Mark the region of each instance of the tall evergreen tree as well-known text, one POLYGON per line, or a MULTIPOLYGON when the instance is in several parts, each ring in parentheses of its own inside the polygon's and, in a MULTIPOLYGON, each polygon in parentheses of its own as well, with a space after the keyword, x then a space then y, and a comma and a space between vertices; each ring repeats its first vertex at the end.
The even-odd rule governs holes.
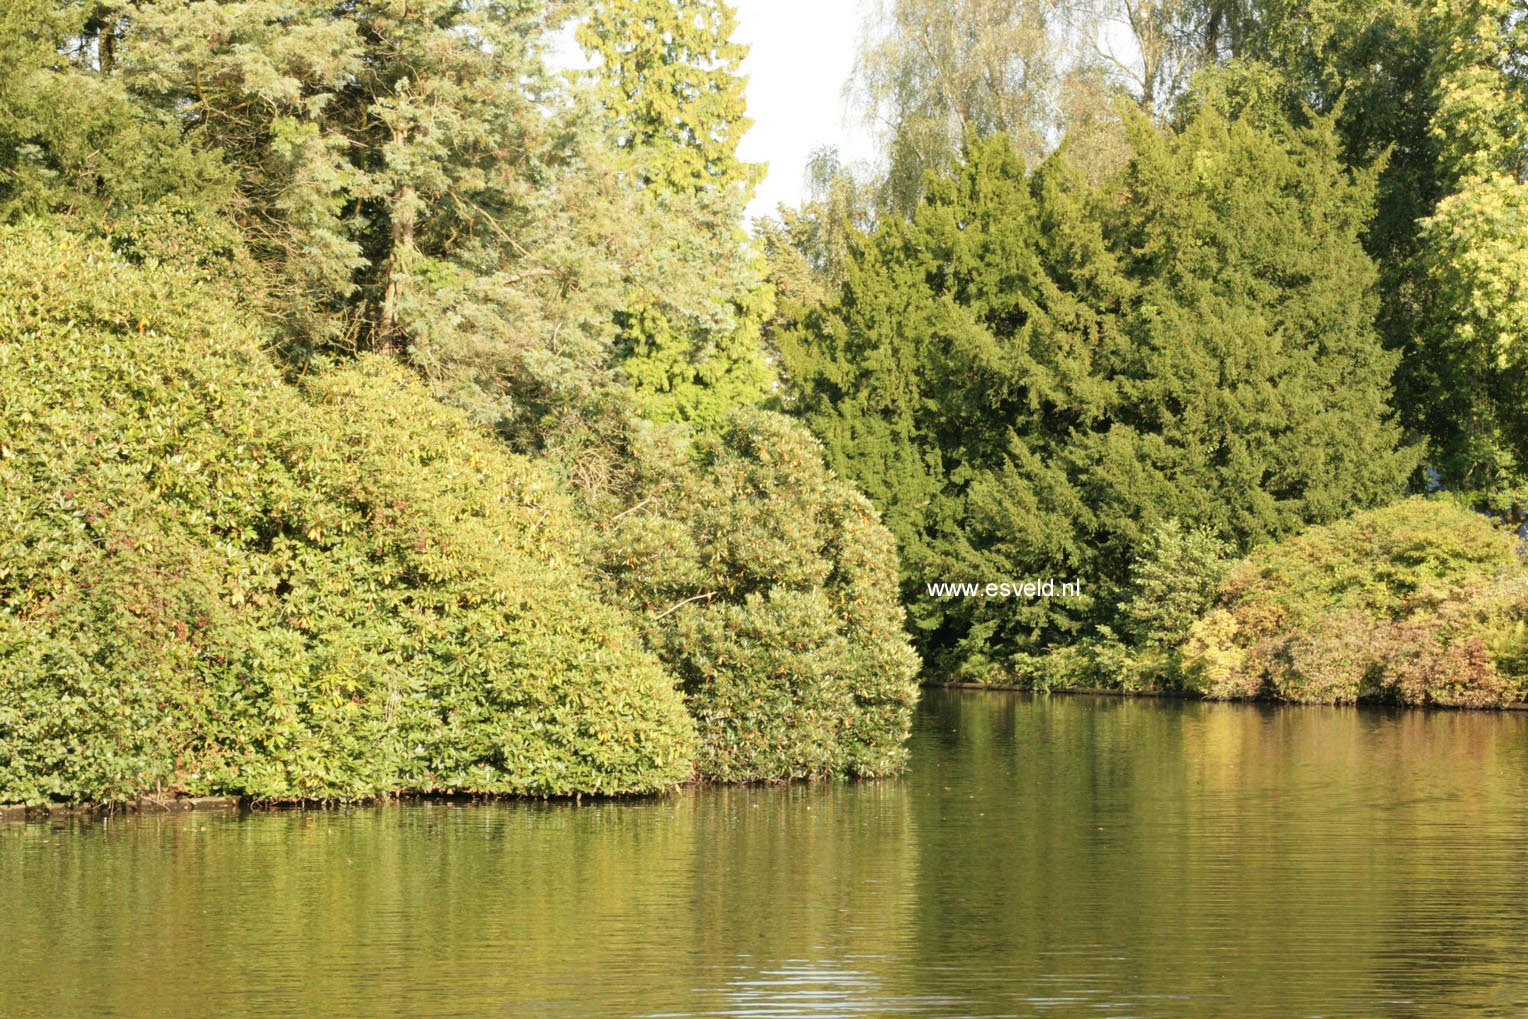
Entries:
POLYGON ((245 225, 280 297, 279 309, 296 334, 309 341, 357 340, 379 350, 400 353, 416 342, 430 346, 419 325, 426 306, 462 301, 463 278, 508 270, 517 259, 508 238, 519 231, 527 179, 544 153, 544 130, 535 108, 536 93, 548 84, 535 47, 544 25, 540 4, 431 0, 405 8, 387 2, 351 4, 344 11, 260 0, 210 4, 175 0, 134 6, 123 54, 123 76, 137 94, 176 112, 191 137, 224 153, 240 173, 245 225))
POLYGON ((772 374, 764 358, 760 330, 772 311, 773 293, 763 284, 764 261, 740 230, 743 213, 762 168, 739 161, 736 148, 748 125, 743 79, 738 70, 747 49, 732 41, 736 15, 725 0, 610 0, 595 6, 577 36, 595 65, 589 74, 639 209, 668 225, 664 271, 634 273, 619 324, 622 369, 644 415, 658 421, 690 421, 706 428, 719 428, 734 407, 760 404, 770 392, 772 374))
POLYGON ((1114 619, 1135 550, 1157 526, 1172 521, 1209 528, 1243 547, 1384 499, 1397 490, 1411 467, 1385 405, 1393 359, 1383 353, 1373 329, 1373 268, 1359 243, 1374 181, 1342 170, 1330 120, 1307 129, 1265 130, 1207 112, 1177 137, 1138 124, 1129 169, 1109 190, 1093 191, 1058 157, 1028 176, 1003 137, 973 144, 955 177, 938 180, 909 223, 886 222, 853 261, 841 298, 780 339, 802 414, 825 441, 833 467, 863 486, 897 536, 907 569, 905 593, 925 647, 947 671, 1025 673, 1032 654, 1114 619), (932 598, 924 585, 943 581, 983 583, 1047 578, 1083 581, 1081 598, 1013 602, 932 598))
POLYGON ((324 349, 373 348, 404 359, 432 379, 438 391, 519 437, 538 432, 555 409, 594 400, 608 384, 614 314, 634 255, 652 247, 658 225, 635 217, 606 160, 601 126, 547 68, 542 54, 569 9, 530 0, 430 0, 405 6, 380 0, 338 6, 243 0, 221 3, 168 0, 126 6, 117 60, 120 78, 136 99, 174 119, 197 148, 226 158, 238 181, 238 222, 263 270, 266 311, 283 326, 286 351, 299 362, 324 349))
POLYGON ((1215 102, 1234 95, 1231 107, 1271 105, 1298 119, 1308 110, 1334 116, 1348 165, 1380 167, 1376 206, 1365 240, 1380 272, 1378 325, 1388 347, 1402 354, 1396 382, 1402 418, 1412 435, 1430 442, 1430 479, 1478 491, 1521 480, 1524 450, 1518 413, 1523 372, 1505 352, 1524 312, 1514 305, 1512 282, 1522 275, 1520 185, 1523 178, 1522 124, 1528 111, 1524 88, 1525 20, 1522 4, 1513 0, 1448 0, 1427 4, 1390 0, 1332 3, 1325 0, 1260 0, 1237 19, 1233 65, 1202 81, 1198 99, 1215 102))
POLYGON ((119 252, 141 259, 180 256, 184 264, 221 272, 238 259, 238 237, 226 218, 231 198, 231 177, 215 155, 196 152, 184 142, 174 119, 137 106, 113 76, 100 70, 111 62, 102 52, 114 30, 103 6, 60 5, 52 0, 17 0, 0 15, 0 221, 27 215, 59 215, 76 229, 108 235, 119 252))
POLYGON ((731 39, 736 27, 735 10, 723 0, 609 0, 595 5, 576 33, 587 54, 599 61, 595 71, 599 97, 611 114, 618 144, 641 157, 640 170, 645 185, 673 193, 750 187, 757 180, 757 169, 737 159, 737 145, 751 123, 746 116, 745 82, 738 71, 747 49, 731 39))

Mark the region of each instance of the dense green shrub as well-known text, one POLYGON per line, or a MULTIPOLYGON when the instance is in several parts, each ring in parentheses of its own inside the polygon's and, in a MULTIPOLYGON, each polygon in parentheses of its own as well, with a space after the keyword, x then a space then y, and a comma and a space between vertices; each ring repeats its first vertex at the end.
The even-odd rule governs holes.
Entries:
POLYGON ((1040 689, 1113 688, 1133 692, 1180 692, 1186 684, 1179 649, 1202 614, 1215 603, 1221 582, 1232 562, 1232 547, 1208 528, 1187 528, 1174 518, 1156 527, 1141 545, 1130 568, 1125 600, 1118 607, 1119 630, 1101 623, 1090 635, 1040 654, 1014 659, 1024 664, 1018 673, 1027 685, 1040 689))
POLYGON ((679 677, 701 733, 699 771, 708 777, 726 781, 848 775, 870 776, 890 773, 902 765, 916 690, 917 661, 903 630, 893 541, 868 501, 824 467, 821 445, 789 419, 763 411, 737 411, 720 434, 693 441, 688 430, 649 428, 636 440, 637 490, 653 494, 612 518, 605 530, 604 562, 614 590, 644 613, 649 643, 679 677))
POLYGON ((345 798, 414 791, 550 794, 658 790, 690 775, 696 734, 671 679, 618 610, 601 602, 579 569, 590 535, 550 477, 442 406, 387 362, 372 358, 292 387, 277 377, 237 310, 152 263, 135 269, 104 246, 32 227, 0 231, 0 803, 122 799, 145 793, 240 794, 262 799, 345 798))
POLYGON ((1185 528, 1175 519, 1157 527, 1147 538, 1130 570, 1129 600, 1121 606, 1121 618, 1134 642, 1147 648, 1172 648, 1182 643, 1195 621, 1214 603, 1220 584, 1232 562, 1232 548, 1207 528, 1185 528))
POLYGON ((1183 648, 1184 664, 1199 689, 1215 698, 1273 697, 1291 701, 1342 702, 1369 699, 1406 703, 1485 707, 1523 698, 1528 683, 1528 573, 1512 537, 1483 516, 1446 501, 1414 498, 1261 548, 1231 570, 1221 588, 1217 605, 1192 626, 1183 648))

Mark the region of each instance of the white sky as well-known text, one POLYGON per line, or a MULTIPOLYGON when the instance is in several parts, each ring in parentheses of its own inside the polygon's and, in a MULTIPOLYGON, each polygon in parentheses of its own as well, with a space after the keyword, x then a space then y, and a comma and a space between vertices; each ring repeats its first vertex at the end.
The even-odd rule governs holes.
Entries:
POLYGON ((852 71, 862 18, 867 12, 866 0, 734 0, 739 23, 734 40, 751 47, 742 69, 747 78, 748 112, 755 123, 740 143, 739 156, 746 161, 767 163, 768 173, 748 211, 750 218, 773 213, 779 204, 796 205, 803 197, 805 168, 812 152, 823 145, 836 145, 844 162, 873 159, 875 152, 869 133, 847 110, 842 90, 852 71))

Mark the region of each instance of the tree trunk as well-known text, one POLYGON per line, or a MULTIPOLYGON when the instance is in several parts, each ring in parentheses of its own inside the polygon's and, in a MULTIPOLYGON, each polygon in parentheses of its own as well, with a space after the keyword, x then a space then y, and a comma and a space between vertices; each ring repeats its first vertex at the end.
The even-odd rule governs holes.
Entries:
POLYGON ((95 4, 83 27, 83 35, 87 38, 93 38, 96 45, 97 71, 103 77, 110 77, 114 70, 116 61, 116 29, 121 15, 108 4, 95 4))
POLYGON ((394 199, 391 220, 391 238, 386 280, 378 329, 372 347, 378 352, 391 357, 400 356, 404 344, 403 331, 400 322, 400 307, 406 280, 415 259, 415 232, 417 209, 417 190, 410 184, 402 186, 394 199))

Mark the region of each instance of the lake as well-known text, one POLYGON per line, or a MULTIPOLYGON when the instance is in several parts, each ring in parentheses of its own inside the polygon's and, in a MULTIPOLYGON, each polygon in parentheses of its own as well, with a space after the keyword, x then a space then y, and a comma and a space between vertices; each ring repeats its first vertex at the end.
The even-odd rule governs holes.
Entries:
POLYGON ((1528 1016, 1528 715, 1232 705, 928 690, 918 715, 909 774, 879 783, 690 790, 663 800, 589 803, 427 804, 315 812, 203 813, 0 824, 0 1017, 530 1016, 1295 1017, 1528 1016))

